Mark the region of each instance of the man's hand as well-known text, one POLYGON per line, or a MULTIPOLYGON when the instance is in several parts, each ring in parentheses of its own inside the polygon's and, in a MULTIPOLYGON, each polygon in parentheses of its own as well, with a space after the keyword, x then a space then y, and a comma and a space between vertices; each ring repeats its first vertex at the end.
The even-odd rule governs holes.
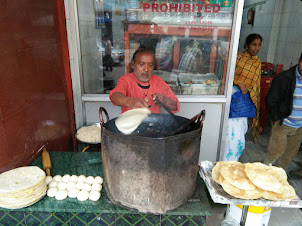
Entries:
POLYGON ((125 106, 131 109, 137 108, 141 108, 148 107, 148 105, 146 101, 141 99, 133 98, 128 97, 127 102, 126 100, 126 104, 125 106))
POLYGON ((171 111, 176 111, 177 109, 177 101, 172 99, 168 98, 165 96, 159 93, 155 93, 151 95, 155 103, 155 104, 159 104, 156 101, 156 99, 160 100, 161 102, 167 106, 170 110, 171 111))
POLYGON ((131 109, 138 108, 148 107, 148 105, 144 100, 135 98, 127 97, 122 94, 123 93, 117 92, 111 96, 111 99, 112 103, 118 106, 120 106, 127 107, 131 109))
POLYGON ((240 83, 239 82, 238 86, 242 93, 244 95, 248 93, 248 89, 247 88, 244 84, 240 83))

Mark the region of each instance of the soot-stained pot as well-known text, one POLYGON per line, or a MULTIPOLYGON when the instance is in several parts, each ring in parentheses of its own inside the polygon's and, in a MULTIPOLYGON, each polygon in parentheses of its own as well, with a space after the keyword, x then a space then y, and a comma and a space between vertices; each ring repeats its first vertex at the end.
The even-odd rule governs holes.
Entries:
POLYGON ((181 125, 187 123, 191 120, 177 115, 176 117, 177 121, 167 114, 152 114, 142 122, 142 124, 130 135, 125 135, 119 132, 114 123, 115 119, 109 120, 108 114, 105 109, 101 107, 100 112, 102 135, 102 149, 103 169, 105 181, 105 188, 111 202, 114 204, 133 209, 146 213, 162 214, 183 204, 193 195, 198 171, 198 164, 202 126, 204 118, 204 111, 201 112, 197 122, 193 123, 188 130, 176 135, 170 135, 181 125), (104 122, 102 115, 105 111, 107 118, 107 122, 104 122))

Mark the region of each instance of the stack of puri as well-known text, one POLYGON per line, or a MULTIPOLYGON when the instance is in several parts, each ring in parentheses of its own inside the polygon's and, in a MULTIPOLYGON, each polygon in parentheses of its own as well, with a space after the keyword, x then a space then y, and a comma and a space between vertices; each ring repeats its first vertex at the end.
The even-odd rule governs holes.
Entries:
POLYGON ((294 188, 288 184, 286 172, 281 168, 273 166, 268 166, 263 164, 259 162, 242 164, 242 163, 234 161, 223 161, 217 162, 212 171, 212 177, 214 181, 221 185, 225 192, 237 198, 244 199, 255 199, 262 198, 270 200, 278 201, 279 200, 294 199, 296 196, 294 188))
POLYGON ((0 207, 11 209, 16 209, 25 207, 30 205, 38 201, 45 196, 47 188, 45 181, 46 176, 43 170, 36 166, 24 166, 26 167, 21 167, 11 170, 5 172, 0 175, 0 207))

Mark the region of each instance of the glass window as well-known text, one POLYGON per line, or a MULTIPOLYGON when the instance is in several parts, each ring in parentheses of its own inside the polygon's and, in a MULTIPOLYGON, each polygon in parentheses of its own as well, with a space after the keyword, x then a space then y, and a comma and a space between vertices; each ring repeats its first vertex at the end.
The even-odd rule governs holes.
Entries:
POLYGON ((108 94, 114 87, 118 79, 125 74, 131 72, 130 62, 133 54, 140 45, 151 46, 155 52, 155 65, 153 74, 160 76, 168 83, 175 94, 204 95, 211 95, 224 94, 224 88, 233 15, 233 7, 234 3, 230 0, 168 0, 164 1, 146 0, 91 0, 89 4, 85 1, 78 1, 78 7, 82 62, 84 93, 108 94))

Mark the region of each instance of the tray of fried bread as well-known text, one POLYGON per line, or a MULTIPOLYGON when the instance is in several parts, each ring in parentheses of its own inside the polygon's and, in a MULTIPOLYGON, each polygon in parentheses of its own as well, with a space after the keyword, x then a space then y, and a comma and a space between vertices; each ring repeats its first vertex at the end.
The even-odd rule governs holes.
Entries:
POLYGON ((207 187, 211 197, 215 203, 226 204, 246 205, 257 206, 275 207, 302 208, 302 200, 297 196, 293 187, 288 182, 286 172, 281 168, 273 166, 268 166, 258 162, 244 164, 236 161, 221 161, 217 162, 205 161, 201 161, 199 164, 200 168, 199 172, 207 187))

